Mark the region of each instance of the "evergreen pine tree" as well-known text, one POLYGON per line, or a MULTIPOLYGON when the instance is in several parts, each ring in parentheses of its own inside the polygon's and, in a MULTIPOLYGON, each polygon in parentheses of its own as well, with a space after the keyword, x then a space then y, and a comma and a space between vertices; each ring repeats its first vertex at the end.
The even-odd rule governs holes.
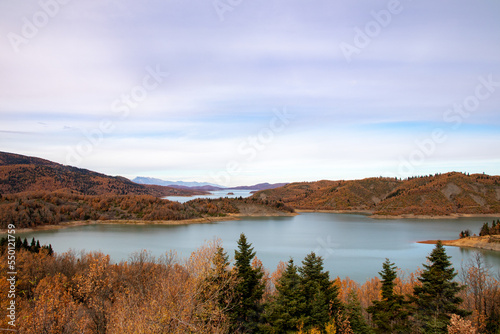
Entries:
POLYGON ((300 283, 301 291, 304 297, 305 304, 302 308, 304 312, 302 319, 305 329, 316 327, 323 328, 333 316, 337 314, 341 307, 340 301, 338 297, 338 287, 334 285, 330 280, 328 271, 323 271, 323 259, 312 252, 306 256, 302 262, 303 266, 299 268, 300 276, 300 283))
POLYGON ((22 240, 20 237, 17 237, 15 240, 15 246, 16 250, 17 250, 21 249, 23 245, 22 240))
POLYGON ((369 307, 367 311, 372 314, 372 318, 376 328, 376 333, 406 333, 408 313, 407 308, 407 303, 402 295, 394 294, 395 279, 397 278, 396 265, 386 258, 385 262, 383 264, 383 270, 379 274, 382 278, 381 282, 382 284, 381 291, 382 299, 379 301, 373 301, 373 305, 369 307))
POLYGON ((213 322, 218 323, 224 322, 229 318, 229 314, 234 298, 234 288, 236 281, 234 278, 233 274, 228 268, 230 263, 227 255, 223 248, 219 246, 216 251, 212 259, 212 265, 206 277, 201 283, 200 299, 208 305, 200 312, 199 316, 207 323, 213 322))
POLYGON ((485 236, 490 234, 490 231, 488 223, 484 223, 480 231, 480 236, 485 236))
POLYGON ((416 317, 417 325, 422 328, 424 333, 447 333, 447 326, 450 321, 451 314, 456 314, 464 317, 468 315, 468 312, 459 308, 462 299, 456 295, 463 287, 453 280, 457 274, 451 265, 450 258, 446 253, 440 240, 427 258, 430 264, 423 264, 424 268, 421 277, 418 278, 422 285, 414 287, 414 301, 416 305, 416 317))
POLYGON ((347 302, 344 307, 344 313, 347 317, 349 321, 352 331, 356 334, 369 334, 374 333, 368 325, 364 317, 362 312, 362 308, 357 294, 355 290, 349 292, 347 298, 347 302))
POLYGON ((53 253, 53 249, 51 245, 52 244, 49 244, 48 249, 48 255, 51 256, 52 256, 54 252, 53 253))
POLYGON ((232 311, 232 319, 235 325, 234 330, 238 330, 247 333, 252 333, 256 332, 260 321, 261 311, 261 301, 265 287, 261 281, 263 274, 260 268, 252 268, 251 263, 255 255, 253 248, 247 241, 246 236, 242 233, 238 242, 238 248, 235 252, 235 268, 238 281, 235 287, 235 305, 232 311))
POLYGON ((268 304, 266 312, 266 317, 270 324, 273 333, 287 333, 297 329, 301 317, 304 312, 305 299, 300 290, 300 278, 297 267, 294 264, 293 260, 291 259, 282 275, 278 280, 276 284, 276 297, 268 304))

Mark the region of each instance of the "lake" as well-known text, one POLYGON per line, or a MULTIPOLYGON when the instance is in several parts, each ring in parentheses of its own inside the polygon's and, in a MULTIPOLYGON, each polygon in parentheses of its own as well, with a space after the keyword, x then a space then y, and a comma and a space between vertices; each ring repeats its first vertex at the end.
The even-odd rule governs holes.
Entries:
POLYGON ((168 196, 163 198, 173 201, 177 201, 181 203, 184 203, 191 200, 201 198, 209 198, 214 199, 223 197, 232 198, 236 198, 241 197, 245 198, 252 195, 252 190, 233 190, 225 189, 227 190, 210 191, 210 194, 206 195, 197 195, 188 197, 184 196, 168 196))
MULTIPOLYGON (((131 253, 145 249, 158 256, 170 250, 174 250, 182 256, 187 256, 206 241, 220 238, 226 251, 233 258, 240 233, 245 233, 249 242, 253 244, 258 257, 269 271, 274 271, 279 261, 287 261, 292 257, 298 265, 309 252, 314 251, 324 258, 325 268, 330 271, 330 277, 347 276, 359 282, 377 276, 386 257, 406 272, 413 271, 422 265, 435 245, 418 244, 417 241, 433 239, 456 239, 461 230, 469 229, 476 234, 484 222, 491 222, 492 218, 472 218, 431 220, 409 219, 373 219, 363 215, 322 213, 303 213, 292 217, 282 217, 244 218, 240 220, 205 224, 163 226, 159 225, 94 225, 71 227, 66 229, 19 233, 22 238, 38 238, 42 244, 51 244, 56 252, 64 252, 70 249, 91 251, 98 250, 110 255, 113 261, 117 262, 128 259, 131 253)), ((446 247, 447 254, 452 256, 452 262, 457 269, 477 251, 452 247, 446 247)), ((500 253, 491 251, 480 251, 495 272, 500 270, 500 253)))

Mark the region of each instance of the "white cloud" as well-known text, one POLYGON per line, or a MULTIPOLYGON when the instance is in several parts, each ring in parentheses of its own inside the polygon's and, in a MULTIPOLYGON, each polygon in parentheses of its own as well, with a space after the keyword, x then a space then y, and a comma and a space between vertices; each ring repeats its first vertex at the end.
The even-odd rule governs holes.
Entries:
MULTIPOLYGON (((406 156, 417 139, 427 136, 427 129, 442 125, 445 110, 473 93, 479 76, 491 75, 500 82, 500 22, 497 18, 499 4, 485 1, 402 2, 403 10, 348 64, 339 47, 340 42, 352 43, 356 27, 362 27, 373 18, 370 12, 385 9, 388 1, 344 2, 318 1, 243 1, 221 21, 211 3, 202 1, 189 2, 172 0, 141 3, 126 1, 100 1, 70 2, 16 54, 6 39, 0 40, 0 68, 0 140, 5 149, 53 158, 64 163, 68 146, 73 147, 86 139, 84 132, 96 130, 102 120, 110 120, 115 127, 82 161, 84 167, 114 174, 153 174, 203 177, 222 170, 233 160, 241 164, 242 172, 230 182, 239 183, 287 178, 291 180, 371 176, 393 171, 399 156, 406 156), (238 145, 268 126, 274 109, 285 107, 293 113, 296 119, 250 162, 238 152, 238 145), (171 74, 123 119, 112 111, 112 103, 141 83, 147 67, 159 66, 171 74), (422 127, 404 128, 409 124, 422 124, 422 127)), ((500 88, 463 122, 484 130, 488 137, 478 135, 465 125, 453 134, 453 140, 429 158, 421 170, 450 166, 449 161, 472 166, 477 158, 489 165, 488 154, 494 162, 499 132, 491 129, 499 125, 500 93, 500 88)), ((35 0, 18 3, 0 3, 0 30, 6 32, 21 32, 24 17, 32 17, 41 6, 35 0)))

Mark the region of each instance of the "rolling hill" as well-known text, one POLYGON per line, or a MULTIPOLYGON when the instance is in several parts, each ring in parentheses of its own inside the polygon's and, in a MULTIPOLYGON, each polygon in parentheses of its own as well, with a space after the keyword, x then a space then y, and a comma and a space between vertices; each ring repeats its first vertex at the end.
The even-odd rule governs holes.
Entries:
POLYGON ((380 216, 405 216, 420 215, 443 216, 454 214, 500 214, 500 176, 492 176, 481 174, 467 174, 453 172, 431 176, 416 177, 405 180, 400 180, 393 178, 369 178, 360 180, 344 181, 327 181, 292 183, 280 188, 258 192, 254 196, 261 199, 280 200, 286 204, 300 210, 330 210, 334 211, 367 212, 380 216))
POLYGON ((84 169, 64 165, 49 161, 44 159, 3 152, 0 152, 0 194, 8 194, 32 191, 52 191, 64 189, 76 191, 84 195, 102 195, 106 194, 123 195, 150 195, 158 197, 167 196, 188 196, 196 194, 200 194, 200 192, 187 189, 182 189, 152 185, 143 185, 137 184, 123 177, 114 177, 84 169))
POLYGON ((157 185, 147 185, 137 184, 123 177, 113 177, 84 169, 63 165, 43 159, 10 153, 0 152, 0 230, 4 230, 11 224, 15 224, 16 228, 31 228, 43 226, 57 225, 68 222, 108 221, 142 223, 150 221, 161 222, 184 221, 209 222, 222 217, 241 215, 292 215, 294 210, 281 202, 253 199, 196 199, 183 204, 159 198, 164 196, 206 194, 204 192, 188 189, 181 189, 157 185))

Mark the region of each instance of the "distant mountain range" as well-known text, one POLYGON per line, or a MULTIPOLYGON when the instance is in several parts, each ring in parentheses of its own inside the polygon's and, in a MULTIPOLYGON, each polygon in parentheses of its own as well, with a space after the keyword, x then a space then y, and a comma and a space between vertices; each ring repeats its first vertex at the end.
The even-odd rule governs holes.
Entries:
POLYGON ((157 178, 145 177, 136 177, 131 181, 140 184, 156 185, 167 186, 173 186, 188 187, 192 188, 194 187, 198 188, 200 187, 209 186, 222 189, 223 187, 219 185, 210 183, 202 182, 194 182, 174 181, 170 181, 162 180, 157 178))
POLYGON ((131 181, 140 184, 168 186, 179 188, 183 189, 188 188, 195 190, 207 191, 228 190, 259 190, 274 189, 285 185, 288 183, 278 183, 274 184, 266 183, 262 183, 254 185, 249 186, 227 187, 211 183, 201 182, 195 182, 173 181, 162 180, 157 178, 145 177, 136 177, 131 181))

